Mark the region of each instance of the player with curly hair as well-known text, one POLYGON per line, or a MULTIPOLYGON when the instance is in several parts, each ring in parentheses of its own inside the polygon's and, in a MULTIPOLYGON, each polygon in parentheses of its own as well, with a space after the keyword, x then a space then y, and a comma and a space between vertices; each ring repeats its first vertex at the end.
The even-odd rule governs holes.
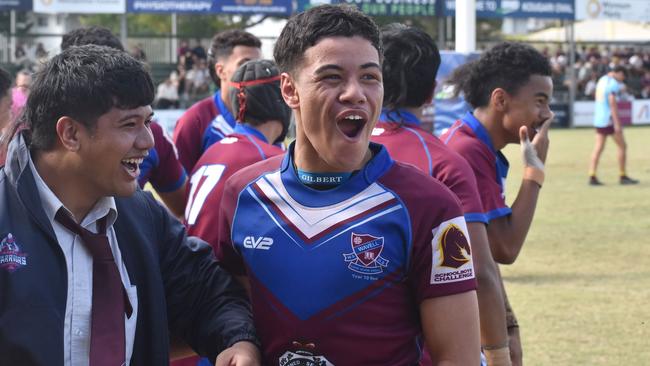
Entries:
MULTIPOLYGON (((515 261, 524 243, 533 218, 540 190, 544 181, 544 167, 549 145, 548 132, 553 116, 549 105, 553 89, 550 64, 547 58, 530 46, 519 43, 504 42, 487 51, 477 60, 462 67, 453 74, 452 81, 474 109, 454 124, 441 138, 449 147, 462 155, 469 163, 476 177, 483 208, 478 213, 487 217, 487 234, 493 257, 498 263, 510 264, 515 261), (524 174, 518 194, 510 208, 505 201, 505 182, 510 164, 500 150, 513 142, 521 145, 524 174)), ((508 311, 507 317, 512 365, 521 365, 522 357, 517 321, 512 311, 508 311)))

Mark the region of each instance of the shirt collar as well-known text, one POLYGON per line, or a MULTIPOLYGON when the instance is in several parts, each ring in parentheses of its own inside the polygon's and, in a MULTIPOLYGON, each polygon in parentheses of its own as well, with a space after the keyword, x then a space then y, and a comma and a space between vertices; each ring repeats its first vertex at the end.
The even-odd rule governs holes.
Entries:
POLYGON ((227 107, 221 97, 220 89, 219 89, 215 92, 214 97, 214 102, 223 118, 227 121, 230 126, 235 126, 236 124, 236 120, 227 107))
POLYGON ((237 123, 234 128, 234 133, 237 133, 245 135, 251 135, 257 138, 266 143, 268 143, 268 142, 265 136, 260 131, 249 125, 240 123, 237 123))
POLYGON ((467 112, 465 116, 462 118, 462 122, 469 126, 473 131, 478 138, 489 147, 492 152, 496 154, 497 150, 495 149, 488 132, 486 128, 475 118, 471 112, 467 112))
MULTIPOLYGON (((50 223, 53 224, 55 215, 61 207, 70 212, 62 203, 59 199, 44 181, 36 169, 30 154, 28 161, 31 171, 34 178, 41 202, 46 215, 50 223)), ((107 227, 112 226, 117 218, 117 209, 113 197, 103 197, 95 204, 91 210, 81 222, 81 226, 86 227, 94 223, 103 217, 108 215, 107 220, 107 227)))
POLYGON ((295 140, 289 147, 288 152, 284 157, 281 168, 281 175, 283 184, 293 199, 302 204, 308 206, 316 206, 321 207, 331 205, 345 200, 359 193, 375 182, 391 168, 394 162, 383 145, 370 142, 369 148, 373 151, 373 156, 371 160, 344 183, 332 189, 321 191, 305 186, 299 179, 293 163, 295 147, 295 140))
POLYGON ((402 108, 395 109, 391 109, 383 108, 379 120, 383 122, 389 122, 409 124, 411 125, 420 126, 421 122, 414 114, 402 108))

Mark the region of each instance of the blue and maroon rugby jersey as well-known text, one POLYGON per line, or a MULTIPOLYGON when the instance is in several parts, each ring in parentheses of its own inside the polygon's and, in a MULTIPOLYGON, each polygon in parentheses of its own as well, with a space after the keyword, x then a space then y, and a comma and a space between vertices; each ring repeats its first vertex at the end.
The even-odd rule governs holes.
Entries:
POLYGON ((505 201, 505 191, 506 179, 509 168, 509 162, 503 154, 495 149, 487 130, 471 113, 467 113, 462 119, 458 121, 445 133, 441 136, 441 140, 449 147, 464 157, 471 167, 475 175, 483 208, 480 213, 484 214, 488 221, 511 214, 511 210, 505 201))
POLYGON ((188 229, 188 234, 200 237, 214 247, 216 246, 218 234, 217 228, 219 209, 226 180, 241 169, 270 157, 285 153, 282 149, 267 142, 263 134, 257 130, 246 125, 237 124, 233 133, 209 147, 196 164, 191 176, 188 191, 188 197, 185 215, 185 223, 188 229))
POLYGON ((196 103, 185 112, 177 122, 174 133, 174 141, 178 150, 179 158, 181 163, 187 172, 191 172, 194 166, 201 156, 207 149, 210 146, 232 132, 236 122, 235 118, 230 112, 221 98, 220 90, 217 90, 215 94, 196 103))
POLYGON ((235 274, 249 276, 254 318, 263 346, 264 364, 365 365, 414 365, 420 361, 422 344, 418 306, 425 299, 470 291, 476 287, 466 226, 458 201, 443 184, 413 167, 394 162, 382 145, 370 144, 375 156, 364 167, 339 187, 324 191, 313 189, 302 184, 297 176, 292 159, 294 144, 285 156, 278 156, 241 170, 227 181, 221 205, 217 254, 223 265, 235 274))
POLYGON ((445 184, 459 199, 467 222, 480 222, 487 223, 485 215, 481 214, 482 206, 473 172, 467 162, 458 154, 446 146, 434 135, 420 128, 420 120, 413 114, 405 110, 400 109, 391 111, 383 110, 377 124, 372 133, 371 140, 385 146, 391 157, 398 161, 411 164, 445 184))
POLYGON ((140 165, 140 174, 138 178, 138 182, 141 188, 149 181, 157 192, 172 192, 180 188, 187 178, 186 172, 178 160, 178 156, 175 148, 171 140, 165 133, 160 125, 153 121, 150 126, 154 138, 155 146, 150 149, 148 154, 140 165))

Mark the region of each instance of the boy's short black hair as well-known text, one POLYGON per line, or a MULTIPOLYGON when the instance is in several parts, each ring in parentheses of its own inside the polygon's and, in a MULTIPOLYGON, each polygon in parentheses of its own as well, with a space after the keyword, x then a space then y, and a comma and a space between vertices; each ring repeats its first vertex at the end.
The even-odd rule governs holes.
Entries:
POLYGON ((493 89, 501 88, 510 94, 516 94, 521 86, 526 84, 532 75, 551 76, 551 68, 549 60, 539 52, 529 45, 513 42, 503 42, 481 55, 479 59, 464 65, 455 71, 450 79, 450 84, 455 84, 458 90, 463 92, 467 102, 475 108, 488 106, 493 89))
POLYGON ((26 106, 25 115, 32 132, 30 150, 49 150, 54 147, 57 136, 55 128, 59 118, 66 116, 73 118, 90 129, 94 129, 98 118, 113 108, 129 109, 150 105, 154 98, 155 93, 152 80, 144 64, 123 51, 104 46, 84 45, 69 48, 47 62, 36 75, 26 106))
POLYGON ((233 29, 218 33, 213 37, 210 48, 207 54, 207 60, 210 76, 217 86, 220 87, 221 81, 217 75, 214 67, 218 59, 224 57, 228 57, 232 54, 233 50, 236 46, 241 46, 261 48, 261 41, 257 37, 250 33, 239 29, 233 29))
POLYGON ((328 37, 348 37, 359 36, 369 41, 377 50, 381 61, 382 57, 382 48, 378 27, 372 19, 353 6, 347 5, 326 5, 315 6, 304 12, 292 16, 283 29, 276 43, 274 50, 274 58, 281 72, 292 72, 302 60, 305 51, 322 39, 328 37))
POLYGON ((395 109, 407 107, 421 107, 433 94, 436 83, 436 75, 441 62, 439 51, 433 39, 425 32, 419 29, 395 23, 382 28, 381 38, 384 50, 384 58, 382 66, 384 89, 384 108, 395 109))
POLYGON ((63 35, 60 49, 65 50, 73 46, 79 46, 89 44, 102 45, 124 51, 124 48, 121 42, 111 31, 106 28, 98 26, 90 26, 73 30, 63 35))

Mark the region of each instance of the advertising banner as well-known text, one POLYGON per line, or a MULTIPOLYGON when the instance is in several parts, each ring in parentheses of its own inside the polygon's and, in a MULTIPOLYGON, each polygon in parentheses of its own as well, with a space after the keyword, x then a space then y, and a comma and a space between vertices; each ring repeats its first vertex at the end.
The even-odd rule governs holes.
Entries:
POLYGON ((0 0, 0 11, 7 10, 14 10, 31 11, 33 5, 32 0, 0 0))
POLYGON ((125 12, 126 7, 125 0, 33 0, 33 11, 37 13, 62 13, 85 14, 91 13, 94 14, 110 13, 115 14, 121 14, 125 12))
MULTIPOLYGON (((476 0, 476 15, 480 18, 502 18, 506 17, 521 18, 526 18, 530 17, 535 18, 570 19, 574 19, 575 15, 574 6, 574 0, 476 0)), ((454 16, 456 0, 440 0, 444 2, 444 16, 454 16)))
POLYGON ((310 0, 298 0, 296 12, 300 12, 318 5, 325 4, 346 3, 357 7, 366 14, 373 16, 434 16, 440 12, 437 8, 439 0, 310 0))
MULTIPOLYGON (((640 99, 642 100, 622 101, 617 102, 621 119, 622 125, 646 125, 650 124, 650 99, 640 99)), ((595 105, 595 101, 576 101, 574 105, 574 127, 582 127, 593 126, 593 122, 595 105)))
POLYGON ((650 22, 650 1, 646 0, 575 0, 575 12, 576 20, 593 19, 634 21, 643 22, 650 22))
POLYGON ((257 14, 280 15, 289 15, 292 11, 292 0, 127 0, 127 11, 135 13, 141 12, 144 13, 217 13, 240 14, 257 14))

